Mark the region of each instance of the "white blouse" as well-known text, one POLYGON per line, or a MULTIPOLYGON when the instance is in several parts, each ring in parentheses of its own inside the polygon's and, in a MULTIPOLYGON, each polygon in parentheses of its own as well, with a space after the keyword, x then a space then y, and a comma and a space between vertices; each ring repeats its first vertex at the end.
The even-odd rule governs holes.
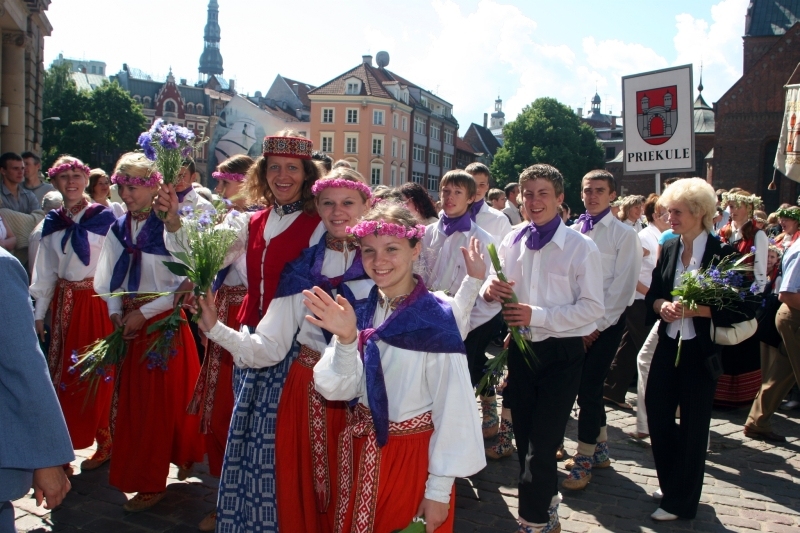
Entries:
MULTIPOLYGON (((43 320, 50 305, 59 278, 69 281, 80 281, 94 276, 106 237, 92 232, 87 232, 90 249, 90 262, 88 266, 83 264, 73 249, 71 239, 67 242, 63 253, 61 243, 65 230, 61 230, 41 238, 34 263, 30 293, 35 300, 35 320, 43 320)), ((86 213, 86 207, 73 218, 74 222, 79 222, 86 213)), ((92 205, 88 203, 87 208, 92 205)))
MULTIPOLYGON (((388 401, 388 417, 391 422, 403 422, 431 410, 434 428, 429 447, 429 475, 426 483, 425 498, 444 503, 448 503, 454 479, 475 474, 486 466, 479 416, 464 354, 417 352, 393 347, 379 340, 377 344, 380 351, 388 401)), ((347 401, 357 397, 361 404, 368 406, 364 368, 357 349, 357 342, 341 345, 335 337, 332 346, 328 347, 314 369, 315 387, 326 399, 347 401)), ((383 323, 391 312, 378 305, 374 317, 375 328, 383 323)))
MULTIPOLYGON (((141 274, 138 293, 171 293, 144 304, 140 309, 146 320, 159 314, 173 309, 173 293, 185 279, 170 272, 163 262, 172 260, 170 256, 155 255, 147 253, 141 253, 141 274)), ((123 315, 122 297, 103 296, 112 292, 110 288, 111 279, 115 264, 124 251, 124 247, 111 232, 104 241, 94 279, 94 289, 108 304, 109 317, 115 314, 123 315)), ((131 220, 132 236, 134 243, 146 221, 131 220)), ((121 286, 113 292, 127 292, 129 272, 126 274, 121 286)))
MULTIPOLYGON (((693 240, 692 256, 688 266, 684 267, 681 258, 684 248, 683 237, 679 237, 680 241, 677 252, 678 256, 676 263, 676 270, 673 283, 673 289, 681 284, 680 278, 684 272, 696 271, 701 268, 701 264, 709 235, 707 232, 703 231, 693 240)), ((676 339, 679 332, 683 340, 689 340, 695 338, 696 334, 694 327, 694 323, 692 318, 684 318, 667 324, 667 334, 670 338, 676 339)))

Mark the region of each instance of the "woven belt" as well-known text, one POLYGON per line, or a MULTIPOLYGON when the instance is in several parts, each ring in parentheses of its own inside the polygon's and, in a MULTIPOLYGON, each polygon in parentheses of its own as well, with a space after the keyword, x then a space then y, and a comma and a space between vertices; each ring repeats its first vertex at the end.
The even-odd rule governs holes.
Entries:
POLYGON ((129 296, 127 295, 122 297, 123 299, 123 310, 125 314, 138 309, 150 302, 158 298, 158 296, 150 295, 141 297, 133 296, 129 296))
POLYGON ((301 345, 300 352, 296 363, 313 370, 314 367, 319 361, 321 357, 321 353, 310 348, 305 345, 301 345))

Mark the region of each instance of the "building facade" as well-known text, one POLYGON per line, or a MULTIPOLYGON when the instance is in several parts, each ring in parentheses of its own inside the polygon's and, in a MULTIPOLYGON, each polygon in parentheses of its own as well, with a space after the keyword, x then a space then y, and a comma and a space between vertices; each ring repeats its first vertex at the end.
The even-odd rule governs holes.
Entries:
POLYGON ((454 168, 458 123, 452 112, 452 105, 438 96, 412 83, 386 68, 389 58, 387 53, 381 51, 377 56, 378 66, 373 65, 371 55, 362 56, 362 63, 307 93, 311 106, 310 121, 311 137, 317 148, 334 158, 347 160, 355 168, 373 185, 398 186, 411 180, 425 187, 434 198, 438 198, 439 181, 444 173, 454 168))
POLYGON ((70 65, 71 72, 76 73, 105 76, 106 74, 106 63, 101 61, 71 58, 65 58, 64 55, 60 53, 58 57, 52 61, 52 65, 61 65, 68 62, 70 65))

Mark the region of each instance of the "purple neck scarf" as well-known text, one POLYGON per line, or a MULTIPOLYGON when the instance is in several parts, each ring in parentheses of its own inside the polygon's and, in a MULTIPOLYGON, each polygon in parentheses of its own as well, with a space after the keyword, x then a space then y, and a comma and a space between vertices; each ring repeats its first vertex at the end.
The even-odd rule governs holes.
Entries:
POLYGON ((538 251, 551 241, 561 223, 561 218, 557 215, 551 221, 539 226, 533 223, 526 225, 513 240, 514 244, 521 240, 523 236, 527 234, 527 238, 524 244, 531 250, 538 251))
POLYGON ((481 210, 486 200, 482 199, 476 202, 475 202, 470 206, 468 211, 470 215, 471 221, 475 221, 478 214, 481 210))
MULTIPOLYGON (((358 336, 358 346, 365 372, 367 395, 379 446, 384 446, 388 438, 388 400, 377 340, 381 340, 390 345, 401 349, 431 353, 459 353, 466 354, 466 350, 456 323, 451 306, 428 291, 420 277, 416 275, 417 283, 416 287, 388 318, 378 328, 373 328, 373 321, 378 302, 378 286, 373 287, 368 298, 360 301, 354 306, 357 318, 358 336)), ((411 364, 422 364, 421 360, 411 364)))
POLYGON ((597 223, 606 215, 610 212, 611 208, 610 206, 597 215, 593 216, 587 213, 581 214, 577 219, 576 223, 582 223, 581 230, 580 230, 582 234, 585 234, 592 230, 597 223))
POLYGON ((90 265, 90 246, 88 238, 88 231, 103 236, 107 234, 111 226, 115 221, 115 216, 111 209, 99 204, 93 204, 87 208, 79 223, 75 221, 67 215, 64 208, 50 211, 46 216, 42 231, 42 238, 58 231, 65 230, 61 242, 62 253, 66 253, 66 245, 69 241, 73 249, 80 260, 86 267, 90 265))
POLYGON ((121 287, 127 273, 128 275, 128 292, 137 293, 139 288, 141 273, 142 252, 155 255, 171 256, 165 246, 163 238, 164 224, 152 210, 150 215, 145 222, 138 235, 135 244, 133 241, 131 225, 131 216, 130 211, 118 219, 111 227, 112 232, 122 245, 124 250, 114 267, 110 284, 110 291, 114 291, 121 287))
POLYGON ((192 191, 193 188, 190 184, 189 188, 186 189, 182 191, 176 191, 176 194, 180 203, 182 203, 190 191, 192 191))
POLYGON ((471 228, 471 224, 474 219, 469 211, 460 216, 451 218, 443 213, 441 218, 443 231, 448 236, 449 236, 456 232, 468 232, 471 228))

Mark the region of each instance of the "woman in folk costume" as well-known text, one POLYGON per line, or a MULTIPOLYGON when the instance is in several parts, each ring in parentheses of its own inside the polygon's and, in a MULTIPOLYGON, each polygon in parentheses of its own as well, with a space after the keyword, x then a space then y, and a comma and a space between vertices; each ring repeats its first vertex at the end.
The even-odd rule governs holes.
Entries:
POLYGON ((213 320, 214 312, 205 299, 200 300, 204 318, 200 325, 207 337, 230 350, 238 367, 262 368, 280 364, 290 352, 295 339, 300 346, 298 359, 290 368, 277 410, 275 470, 279 531, 332 532, 335 517, 337 459, 336 446, 338 436, 345 426, 346 406, 344 402, 328 402, 313 389, 313 369, 331 338, 330 333, 304 320, 303 291, 317 285, 332 293, 342 294, 352 304, 368 295, 373 283, 364 273, 360 251, 346 232, 347 226, 354 226, 368 209, 371 192, 360 174, 351 169, 338 168, 312 186, 317 208, 327 231, 318 244, 305 250, 300 257, 286 266, 275 296, 253 334, 237 331, 213 320))
MULTIPOLYGON (((729 222, 719 232, 721 242, 732 245, 739 255, 749 254, 755 248, 753 257, 746 261, 753 266, 753 271, 744 277, 748 284, 755 282, 760 294, 768 283, 767 270, 769 240, 765 232, 757 228, 753 220, 753 213, 761 204, 761 198, 735 187, 722 195, 722 201, 728 208, 731 214, 729 222)), ((719 407, 737 407, 751 404, 760 389, 761 383, 761 369, 760 342, 756 334, 735 346, 722 347, 722 364, 724 372, 719 379, 715 396, 715 405, 719 407)))
MULTIPOLYGON (((209 472, 212 476, 220 477, 229 427, 234 405, 233 382, 233 360, 230 353, 220 345, 209 340, 193 396, 187 412, 191 414, 201 414, 200 432, 205 435, 206 450, 208 457, 209 472)), ((213 284, 216 310, 211 317, 237 331, 240 326, 238 315, 247 291, 247 277, 245 256, 243 255, 219 272, 213 284)), ((246 211, 248 202, 243 187, 247 175, 254 162, 249 156, 241 154, 230 158, 221 163, 212 175, 217 181, 215 192, 231 204, 232 214, 246 211)), ((200 531, 214 531, 216 524, 216 509, 199 523, 200 531)))
POLYGON ((168 360, 153 364, 148 349, 162 332, 147 333, 148 327, 173 312, 173 293, 184 279, 170 272, 163 262, 171 259, 163 241, 164 224, 150 208, 162 178, 142 153, 126 153, 118 161, 112 180, 117 186, 129 212, 117 219, 104 243, 94 282, 95 289, 107 302, 112 322, 121 329, 128 342, 127 354, 118 371, 112 419, 114 450, 110 467, 110 484, 127 493, 138 493, 123 506, 126 511, 142 511, 158 503, 165 494, 170 462, 179 465, 203 460, 204 451, 203 442, 198 433, 199 417, 185 414, 200 370, 193 338, 185 321, 176 333, 168 360), (123 297, 111 297, 109 293, 127 292, 123 297), (151 293, 169 293, 165 296, 151 297, 151 293))
POLYGON ((462 284, 453 306, 445 293, 429 293, 420 277, 413 274, 413 262, 418 259, 425 230, 405 208, 381 202, 351 231, 360 241, 364 269, 376 284, 366 299, 353 306, 339 294, 335 302, 320 286, 304 292, 312 323, 336 335, 334 344, 327 348, 314 369, 315 388, 329 400, 358 400, 339 441, 339 495, 336 507, 336 532, 381 533, 404 528, 416 517, 424 517, 427 531, 453 531, 454 507, 454 478, 470 476, 485 467, 482 436, 462 340, 469 330, 469 315, 486 271, 477 240, 472 239, 468 253, 469 276, 462 284))
MULTIPOLYGON (((239 229, 239 237, 229 250, 224 267, 245 255, 248 288, 238 318, 241 324, 254 332, 275 294, 285 265, 300 256, 303 250, 319 242, 325 230, 316 211, 311 189, 319 174, 319 169, 311 160, 313 143, 291 130, 284 130, 273 136, 264 137, 262 156, 257 159, 247 176, 246 187, 250 198, 268 204, 267 210, 227 216, 225 223, 239 229)), ((277 531, 277 513, 275 499, 275 417, 282 388, 292 362, 298 354, 292 353, 279 364, 264 368, 234 368, 234 407, 220 482, 216 522, 219 531, 243 533, 277 531)), ((168 212, 166 225, 166 243, 169 250, 180 251, 183 237, 177 212, 178 204, 175 194, 161 190, 158 209, 168 212)))
MULTIPOLYGON (((69 156, 60 156, 48 172, 49 177, 64 198, 62 207, 47 214, 43 226, 41 243, 37 251, 30 292, 36 301, 35 326, 40 338, 44 336, 44 321, 48 308, 52 309, 51 341, 48 356, 48 366, 67 424, 74 449, 88 448, 97 439, 97 452, 81 464, 82 470, 90 470, 98 467, 108 460, 111 454, 111 440, 109 428, 109 417, 113 387, 113 374, 99 384, 96 392, 92 392, 85 382, 79 381, 79 373, 73 367, 77 360, 76 352, 111 333, 113 329, 105 302, 97 296, 92 286, 103 243, 115 217, 109 208, 89 201, 84 194, 90 169, 79 160, 69 156)), ((68 474, 72 474, 72 467, 64 465, 68 474)))

